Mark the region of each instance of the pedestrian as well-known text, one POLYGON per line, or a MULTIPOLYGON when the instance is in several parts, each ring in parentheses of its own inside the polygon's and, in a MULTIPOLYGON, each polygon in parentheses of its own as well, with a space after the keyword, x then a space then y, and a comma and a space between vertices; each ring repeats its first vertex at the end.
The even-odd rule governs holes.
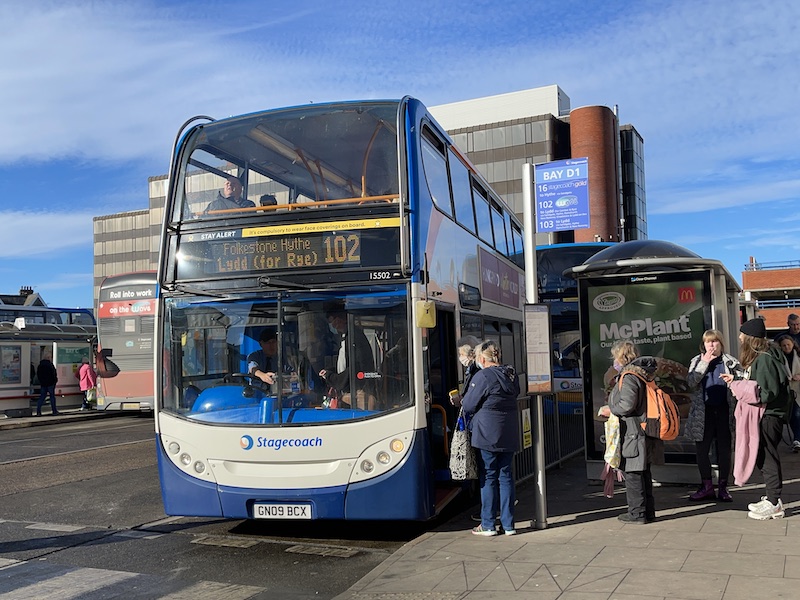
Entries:
POLYGON ((711 329, 704 332, 701 345, 701 353, 691 359, 686 382, 692 394, 688 417, 683 435, 695 442, 698 469, 700 473, 701 487, 688 497, 691 501, 699 501, 717 498, 725 503, 733 500, 727 489, 728 481, 731 471, 731 447, 735 429, 734 412, 736 400, 726 383, 721 377, 722 373, 732 374, 741 369, 738 359, 725 353, 721 331, 711 329), (713 441, 715 445, 718 467, 718 488, 715 493, 712 478, 712 466, 709 454, 713 441))
POLYGON ((779 336, 788 335, 800 346, 800 315, 792 313, 787 316, 787 329, 779 332, 775 335, 775 342, 777 343, 779 336))
POLYGON ((640 426, 647 409, 647 398, 646 383, 636 376, 624 376, 629 373, 636 374, 648 381, 654 380, 657 363, 654 357, 640 357, 638 347, 631 340, 618 340, 612 347, 611 351, 614 367, 619 373, 608 397, 608 408, 601 408, 604 413, 608 412, 620 417, 621 464, 626 484, 627 512, 617 517, 623 523, 640 524, 650 523, 656 519, 651 464, 664 464, 664 444, 662 440, 646 436, 640 426))
POLYGON ((758 383, 760 405, 765 408, 759 424, 759 441, 755 465, 761 472, 764 479, 766 494, 759 502, 748 504, 748 517, 757 520, 766 520, 784 517, 784 509, 781 498, 782 492, 782 468, 778 447, 791 401, 788 382, 789 378, 785 367, 781 349, 775 344, 767 339, 764 319, 756 318, 747 321, 739 328, 740 354, 739 358, 743 371, 735 375, 722 374, 721 376, 728 384, 735 379, 746 379, 758 383))
POLYGON ((477 450, 476 454, 479 470, 478 482, 481 500, 481 524, 472 529, 473 535, 494 536, 498 533, 495 527, 495 516, 499 514, 504 535, 516 535, 514 522, 515 488, 512 465, 514 456, 519 449, 520 436, 517 400, 520 390, 518 378, 513 367, 500 364, 500 349, 494 341, 484 341, 475 348, 475 360, 480 370, 472 377, 469 387, 462 399, 462 409, 469 417, 472 446, 477 450))
POLYGON ((459 394, 457 389, 450 392, 450 403, 457 407, 461 405, 461 401, 463 396, 469 388, 470 383, 473 377, 480 369, 475 360, 475 348, 479 342, 474 336, 468 335, 458 340, 457 344, 458 360, 464 371, 463 385, 459 394))
POLYGON ((79 380, 79 385, 80 389, 83 393, 82 405, 80 411, 91 410, 91 402, 95 398, 90 398, 90 394, 96 393, 97 376, 95 371, 90 362, 89 358, 85 356, 82 359, 82 363, 75 373, 76 378, 79 380))
POLYGON ((792 336, 785 334, 781 334, 775 340, 783 352, 785 365, 790 378, 789 386, 793 393, 794 402, 792 402, 789 423, 793 438, 792 447, 792 452, 797 453, 800 449, 800 403, 800 361, 800 348, 792 336))
POLYGON ((56 367, 53 364, 48 356, 44 354, 37 368, 37 376, 40 386, 40 394, 37 405, 37 410, 36 415, 41 417, 41 409, 47 395, 49 394, 52 413, 54 415, 60 414, 57 410, 56 406, 55 389, 58 379, 56 367))

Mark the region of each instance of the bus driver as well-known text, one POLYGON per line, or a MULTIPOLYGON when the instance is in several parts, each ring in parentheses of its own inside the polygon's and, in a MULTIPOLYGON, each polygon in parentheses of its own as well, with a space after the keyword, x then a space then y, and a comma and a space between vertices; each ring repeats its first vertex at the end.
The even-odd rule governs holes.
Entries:
POLYGON ((255 207, 255 203, 245 198, 242 198, 243 186, 241 182, 238 178, 232 176, 228 176, 223 188, 218 193, 217 198, 210 202, 202 214, 207 214, 212 211, 231 209, 255 207))
MULTIPOLYGON (((278 345, 276 332, 271 329, 264 329, 259 336, 259 344, 261 349, 250 353, 247 357, 247 368, 249 374, 267 384, 272 386, 276 381, 276 373, 278 366, 278 345)), ((317 374, 305 353, 301 352, 294 353, 285 348, 283 357, 284 367, 283 372, 289 377, 290 383, 297 382, 298 386, 297 392, 307 393, 312 390, 317 393, 324 391, 324 382, 317 374)))

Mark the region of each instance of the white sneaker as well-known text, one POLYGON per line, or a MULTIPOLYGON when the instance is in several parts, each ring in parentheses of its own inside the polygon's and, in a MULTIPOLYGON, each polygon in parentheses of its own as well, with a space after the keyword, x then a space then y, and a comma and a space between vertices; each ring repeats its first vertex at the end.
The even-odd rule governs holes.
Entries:
POLYGON ((796 452, 800 451, 800 441, 796 440, 792 442, 792 452, 794 453, 798 453, 796 452))
POLYGON ((773 505, 767 501, 769 506, 756 512, 752 511, 748 513, 748 517, 757 520, 765 520, 783 518, 785 514, 781 499, 778 499, 777 503, 773 505))
POLYGON ((515 534, 517 533, 516 529, 507 529, 509 530, 504 530, 504 535, 509 536, 517 535, 515 534))
POLYGON ((748 504, 748 510, 751 512, 758 512, 768 507, 772 506, 767 497, 768 496, 762 496, 760 501, 755 503, 748 504))

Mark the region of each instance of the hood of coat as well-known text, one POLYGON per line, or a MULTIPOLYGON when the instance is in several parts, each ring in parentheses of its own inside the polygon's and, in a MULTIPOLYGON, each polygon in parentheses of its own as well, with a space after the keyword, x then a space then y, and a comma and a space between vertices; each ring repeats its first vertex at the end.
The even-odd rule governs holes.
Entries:
POLYGON ((504 392, 515 395, 519 395, 519 382, 514 368, 509 365, 501 365, 482 370, 488 375, 486 376, 495 378, 504 392))
POLYGON ((644 356, 646 357, 639 357, 623 367, 619 374, 627 372, 633 372, 645 378, 646 380, 651 381, 655 379, 655 375, 658 364, 656 358, 644 356))

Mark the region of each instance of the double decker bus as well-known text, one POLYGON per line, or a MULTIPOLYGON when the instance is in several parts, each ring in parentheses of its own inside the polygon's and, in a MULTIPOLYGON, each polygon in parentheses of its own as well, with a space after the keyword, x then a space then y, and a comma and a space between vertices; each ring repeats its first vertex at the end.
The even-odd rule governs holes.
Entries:
POLYGON ((156 271, 145 271, 105 277, 99 288, 97 312, 98 324, 98 346, 96 362, 98 388, 97 405, 98 410, 120 410, 151 411, 154 404, 154 347, 156 308, 156 271))
POLYGON ((447 392, 460 386, 456 343, 465 334, 499 342, 505 362, 515 366, 524 383, 522 313, 524 298, 522 232, 520 223, 417 99, 333 103, 286 108, 214 121, 204 116, 189 120, 178 132, 171 165, 158 276, 156 423, 158 462, 165 512, 172 515, 267 519, 428 520, 465 487, 452 480, 448 469, 449 435, 456 417, 447 392))

